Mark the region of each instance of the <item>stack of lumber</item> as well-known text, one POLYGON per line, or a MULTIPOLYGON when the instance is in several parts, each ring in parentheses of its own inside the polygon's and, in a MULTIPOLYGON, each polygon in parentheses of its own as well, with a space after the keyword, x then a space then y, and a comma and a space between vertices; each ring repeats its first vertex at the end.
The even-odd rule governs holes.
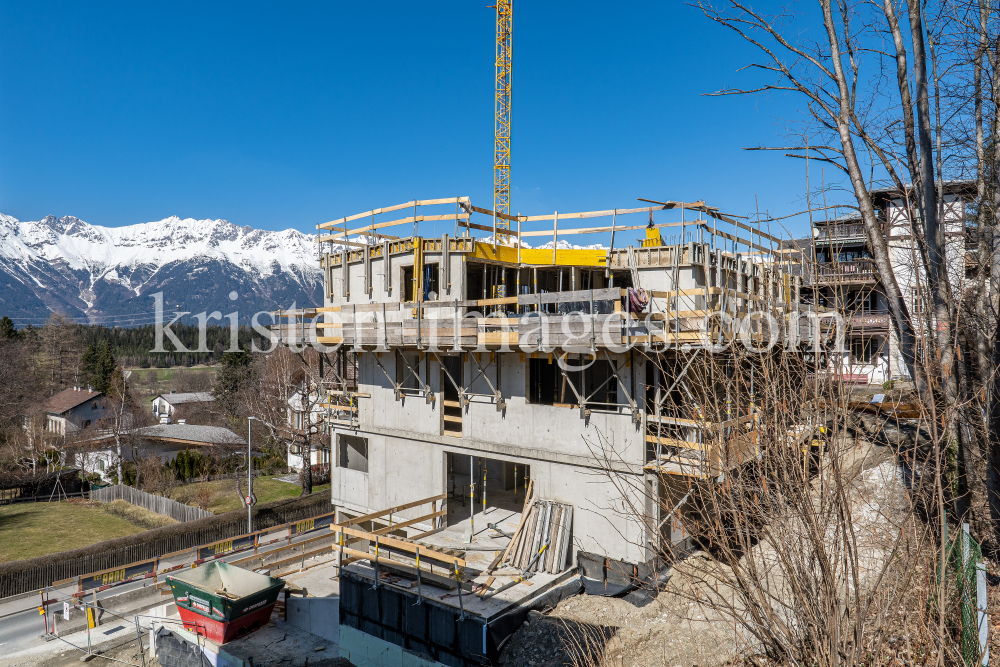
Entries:
POLYGON ((527 569, 535 555, 547 545, 544 552, 531 568, 530 572, 562 573, 566 568, 570 549, 573 507, 571 505, 538 499, 533 501, 527 514, 511 545, 509 556, 510 565, 522 570, 527 569))

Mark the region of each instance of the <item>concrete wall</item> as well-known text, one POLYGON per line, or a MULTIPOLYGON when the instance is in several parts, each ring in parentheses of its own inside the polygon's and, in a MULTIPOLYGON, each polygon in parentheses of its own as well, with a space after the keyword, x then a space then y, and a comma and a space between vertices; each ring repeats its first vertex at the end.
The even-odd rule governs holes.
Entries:
POLYGON ((339 643, 339 597, 310 598, 294 597, 288 597, 286 605, 287 622, 307 632, 335 643, 339 643))
POLYGON ((339 655, 358 667, 445 667, 443 664, 427 657, 404 649, 400 647, 348 626, 341 626, 339 650, 339 655))
MULTIPOLYGON (((371 295, 364 292, 364 263, 360 261, 349 264, 349 281, 350 295, 347 299, 343 295, 342 267, 337 263, 326 275, 333 280, 327 283, 326 305, 351 305, 402 301, 404 293, 402 285, 403 269, 414 265, 413 253, 390 256, 389 271, 391 278, 391 293, 387 288, 388 284, 384 279, 385 263, 382 258, 371 259, 372 282, 372 291, 371 295)), ((452 252, 449 257, 451 288, 449 292, 444 282, 441 252, 424 252, 424 264, 438 264, 441 272, 441 288, 439 292, 439 299, 443 300, 464 299, 464 268, 465 254, 452 252)), ((428 312, 428 317, 435 317, 428 312)))
MULTIPOLYGON (((617 491, 601 470, 594 453, 611 446, 617 452, 609 458, 633 463, 632 474, 639 472, 645 456, 642 434, 626 407, 625 391, 618 387, 619 409, 611 412, 593 411, 588 421, 582 418, 578 409, 530 404, 527 399, 527 364, 518 353, 501 354, 501 391, 508 407, 498 412, 492 397, 476 396, 463 414, 463 438, 444 436, 441 429, 441 381, 438 361, 431 359, 430 387, 437 399, 430 405, 422 396, 410 395, 396 402, 390 381, 375 362, 375 354, 365 352, 359 359, 359 391, 371 393, 371 398, 360 401, 359 429, 337 431, 368 438, 368 473, 332 467, 332 503, 354 512, 365 513, 448 491, 447 453, 464 457, 474 455, 530 466, 537 497, 574 505, 574 535, 577 548, 630 560, 643 560, 640 528, 617 517, 611 509, 619 499, 617 491)), ((383 353, 379 359, 387 372, 395 377, 396 367, 393 353, 383 353)), ((478 372, 474 360, 467 358, 463 372, 466 385, 478 372)), ((401 514, 407 519, 428 513, 428 507, 417 507, 401 514)), ((624 368, 621 375, 629 394, 631 368, 624 368)), ((473 384, 474 391, 489 392, 485 381, 473 384)), ((635 378, 636 389, 640 392, 643 379, 640 367, 635 378)), ((496 387, 496 367, 491 365, 487 372, 496 387)), ((422 378, 426 373, 427 356, 419 365, 422 378)), ((489 364, 489 353, 482 353, 481 366, 489 364)))
MULTIPOLYGON (((483 395, 473 396, 462 417, 463 439, 497 446, 496 450, 531 457, 544 458, 551 453, 590 459, 593 452, 588 444, 597 445, 603 440, 612 440, 625 460, 639 464, 643 462, 644 451, 639 427, 633 424, 625 395, 632 394, 631 368, 623 368, 619 373, 626 390, 617 389, 619 406, 616 410, 593 407, 589 420, 582 419, 578 409, 528 403, 528 361, 518 353, 499 354, 501 394, 506 403, 505 411, 497 411, 489 384, 479 374, 482 367, 493 386, 497 386, 497 363, 490 364, 490 352, 480 354, 479 367, 469 352, 463 365, 463 383, 472 392, 483 395)), ((358 416, 361 430, 411 437, 442 436, 441 402, 443 398, 440 363, 427 355, 418 363, 421 380, 427 378, 427 363, 430 367, 428 384, 436 399, 429 405, 423 396, 411 391, 398 402, 388 375, 397 379, 397 363, 393 352, 383 352, 378 359, 385 371, 375 361, 375 353, 366 352, 359 357, 359 391, 371 393, 371 398, 360 401, 358 416)), ((633 382, 637 392, 641 390, 641 368, 633 382)), ((621 355, 610 355, 617 366, 626 359, 621 355)), ((417 354, 407 353, 412 366, 417 354)))

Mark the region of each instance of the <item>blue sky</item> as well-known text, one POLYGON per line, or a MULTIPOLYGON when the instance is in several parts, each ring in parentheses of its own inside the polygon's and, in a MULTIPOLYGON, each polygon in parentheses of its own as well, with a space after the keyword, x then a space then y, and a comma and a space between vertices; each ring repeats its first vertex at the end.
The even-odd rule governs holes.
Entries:
MULTIPOLYGON (((67 214, 110 227, 169 217, 222 218, 260 228, 314 230, 315 223, 412 199, 467 195, 480 206, 492 206, 494 12, 486 2, 383 3, 147 3, 0 2, 4 47, 0 56, 0 211, 21 219, 67 214)), ((753 55, 750 49, 680 0, 646 2, 515 3, 512 146, 512 210, 526 214, 632 206, 636 198, 704 200, 727 211, 746 215, 759 206, 781 216, 804 208, 805 171, 802 162, 741 148, 780 141, 789 119, 797 118, 798 98, 717 98, 702 94, 749 79, 737 71, 753 55)))

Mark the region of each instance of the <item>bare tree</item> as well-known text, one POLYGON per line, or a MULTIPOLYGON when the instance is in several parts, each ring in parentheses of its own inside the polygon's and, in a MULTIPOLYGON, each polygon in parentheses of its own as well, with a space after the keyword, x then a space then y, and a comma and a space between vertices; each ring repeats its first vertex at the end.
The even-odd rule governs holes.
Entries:
POLYGON ((809 368, 798 350, 776 350, 761 356, 734 348, 726 353, 704 355, 689 365, 690 354, 646 355, 670 386, 683 378, 685 391, 663 396, 659 415, 667 417, 666 448, 679 463, 664 464, 656 487, 627 472, 622 453, 603 436, 592 442, 593 454, 618 492, 605 510, 642 527, 646 539, 637 543, 651 556, 671 564, 694 588, 669 590, 715 618, 730 620, 741 657, 756 664, 756 656, 789 665, 875 665, 895 656, 907 663, 960 659, 946 632, 952 619, 948 587, 930 585, 940 562, 936 528, 944 507, 940 457, 944 448, 931 440, 925 411, 911 423, 852 415, 843 409, 852 400, 851 389, 831 375, 808 377, 809 368), (681 533, 712 557, 681 559, 670 537, 681 533), (686 449, 668 444, 688 440, 686 449))
POLYGON ((39 353, 42 364, 46 369, 47 384, 51 394, 79 383, 80 359, 83 349, 82 340, 74 322, 61 313, 52 313, 39 334, 40 340, 39 353))
POLYGON ((270 354, 257 356, 255 363, 253 389, 241 394, 241 405, 246 414, 255 418, 251 425, 258 424, 265 440, 275 446, 294 445, 301 451, 302 467, 300 476, 303 494, 312 493, 312 454, 322 434, 322 426, 318 418, 320 404, 322 400, 321 356, 315 349, 309 349, 296 353, 286 348, 278 348, 270 354))
POLYGON ((908 0, 821 0, 801 18, 788 9, 765 15, 742 0, 698 1, 706 16, 754 46, 764 58, 746 68, 769 77, 758 85, 720 90, 717 94, 728 95, 775 91, 796 93, 806 100, 806 128, 792 145, 760 148, 834 165, 843 175, 863 220, 867 240, 887 300, 900 353, 925 407, 933 437, 959 458, 953 477, 959 491, 952 504, 958 515, 972 519, 977 535, 994 542, 1000 506, 1000 392, 994 378, 1000 359, 996 336, 1000 305, 1000 263, 996 256, 996 214, 1000 198, 995 165, 1000 147, 996 107, 1000 86, 997 70, 997 8, 988 0, 949 3, 908 0), (962 165, 971 163, 976 173, 976 245, 978 275, 967 277, 966 249, 946 234, 944 186, 949 170, 960 177, 962 165), (900 250, 890 246, 888 223, 876 208, 872 194, 879 182, 887 182, 903 204, 913 262, 902 261, 900 250), (823 25, 822 38, 810 41, 797 27, 803 19, 823 25), (959 132, 967 121, 974 129, 974 141, 963 143, 959 132), (894 76, 884 76, 883 63, 894 76))
MULTIPOLYGON (((144 458, 144 443, 141 437, 136 433, 136 429, 149 424, 150 420, 145 410, 138 410, 135 399, 131 394, 123 369, 119 366, 115 369, 110 382, 110 390, 103 400, 104 416, 98 423, 98 428, 105 432, 114 444, 116 473, 119 484, 125 484, 124 464, 126 456, 134 462, 144 458)), ((138 486, 140 473, 137 468, 136 486, 138 486)))

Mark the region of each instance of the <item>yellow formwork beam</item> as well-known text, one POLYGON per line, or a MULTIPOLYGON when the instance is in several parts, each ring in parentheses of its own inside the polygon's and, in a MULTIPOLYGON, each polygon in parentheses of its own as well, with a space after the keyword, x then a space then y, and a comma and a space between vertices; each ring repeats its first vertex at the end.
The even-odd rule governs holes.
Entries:
MULTIPOLYGON (((504 246, 476 242, 472 257, 476 259, 516 264, 547 266, 553 266, 553 251, 549 249, 529 249, 504 246)), ((605 267, 607 262, 607 249, 557 249, 555 265, 560 266, 580 266, 605 267)))

